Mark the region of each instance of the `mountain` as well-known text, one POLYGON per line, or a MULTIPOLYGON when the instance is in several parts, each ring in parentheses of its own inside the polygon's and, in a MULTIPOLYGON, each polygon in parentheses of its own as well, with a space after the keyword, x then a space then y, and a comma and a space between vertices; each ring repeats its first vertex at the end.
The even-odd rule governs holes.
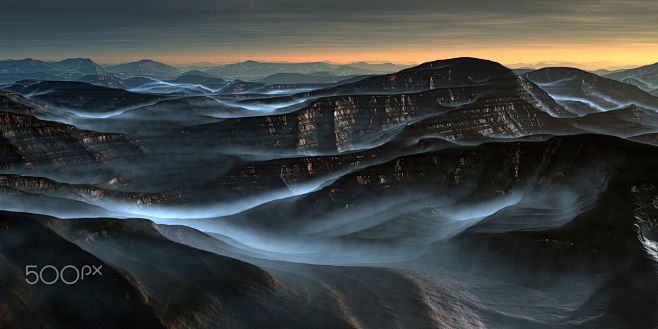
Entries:
POLYGON ((341 76, 362 75, 374 74, 378 72, 349 65, 339 65, 322 62, 294 63, 273 63, 259 62, 250 60, 241 63, 229 64, 206 70, 209 73, 224 78, 253 79, 260 79, 278 73, 309 74, 320 72, 329 72, 335 75, 341 76))
POLYGON ((197 84, 202 85, 208 88, 214 89, 218 89, 225 85, 226 85, 226 81, 220 78, 213 77, 206 74, 193 74, 189 72, 172 79, 167 81, 174 83, 189 84, 197 84))
POLYGON ((516 81, 515 77, 509 75, 510 70, 497 63, 473 58, 457 58, 446 60, 441 60, 425 63, 390 74, 370 77, 352 83, 342 84, 327 90, 312 91, 311 94, 333 93, 348 94, 373 93, 408 93, 447 87, 474 86, 486 83, 497 78, 503 78, 516 81))
POLYGON ((305 154, 346 152, 384 143, 403 129, 420 129, 422 135, 433 136, 459 141, 472 141, 485 139, 490 136, 517 136, 538 133, 553 120, 549 114, 564 111, 540 90, 498 63, 470 58, 462 58, 427 63, 389 75, 375 76, 325 89, 321 89, 286 97, 244 101, 231 103, 235 106, 253 109, 262 112, 260 116, 230 119, 214 124, 193 127, 184 130, 191 135, 213 136, 219 145, 234 145, 239 148, 263 150, 275 150, 305 154), (269 114, 278 107, 282 109, 280 113, 269 114))
POLYGON ((113 74, 102 74, 98 75, 92 74, 94 75, 86 75, 79 78, 78 81, 100 86, 118 89, 122 89, 126 87, 121 79, 117 77, 113 74))
POLYGON ((194 327, 233 323, 256 324, 272 310, 259 317, 254 317, 252 312, 263 312, 276 304, 264 306, 258 296, 269 295, 276 284, 267 273, 249 264, 177 244, 164 238, 152 224, 142 221, 121 224, 110 220, 65 222, 49 217, 3 213, 2 227, 12 231, 12 239, 5 236, 0 246, 2 257, 3 284, 2 295, 3 305, 10 305, 1 320, 4 325, 28 327, 48 323, 57 328, 81 328, 91 326, 102 328, 139 325, 144 328, 165 328, 183 323, 194 327), (73 266, 94 265, 101 268, 102 274, 75 285, 30 285, 19 279, 15 266, 26 263, 62 265, 64 261, 56 259, 63 254, 67 255, 65 263, 73 266), (135 247, 144 251, 143 256, 151 254, 152 263, 146 266, 129 258, 115 256, 135 247), (184 292, 194 288, 197 280, 205 285, 204 293, 192 296, 184 292), (95 310, 107 308, 106 311, 87 311, 77 316, 73 311, 92 305, 95 310), (46 297, 39 302, 25 304, 20 300, 41 295, 46 297), (186 266, 172 264, 171 254, 185 260, 186 266), (101 229, 106 231, 92 243, 88 239, 101 229), (174 285, 184 289, 172 296, 174 285), (203 312, 195 307, 214 309, 209 312, 203 312), (58 300, 75 300, 77 303, 62 303, 58 300), (27 244, 28 236, 39 242, 27 244), (157 272, 159 280, 148 280, 157 272), (196 279, 183 282, 182 278, 196 279), (232 316, 225 315, 229 309, 232 316), (212 287, 206 284, 215 281, 212 287), (168 267, 175 270, 163 271, 168 267), (39 316, 29 316, 34 312, 39 316))
POLYGON ((584 71, 572 68, 561 68, 545 68, 524 74, 524 76, 544 90, 553 98, 575 115, 604 111, 620 108, 633 104, 652 109, 658 108, 658 98, 651 95, 632 85, 609 79, 584 71))
POLYGON ((31 172, 61 176, 73 177, 84 174, 99 177, 107 177, 110 173, 107 164, 122 158, 126 159, 140 153, 139 149, 132 145, 126 137, 119 134, 107 133, 101 133, 79 129, 73 126, 55 122, 41 120, 26 113, 34 113, 38 111, 16 102, 7 95, 0 95, 3 110, 0 114, 0 129, 2 133, 3 155, 0 167, 13 172, 31 172))
POLYGON ((207 78, 218 78, 213 75, 203 71, 197 70, 190 70, 192 71, 187 71, 180 74, 177 78, 180 78, 186 76, 199 76, 207 78))
POLYGON ((125 88, 132 89, 137 88, 144 85, 153 83, 155 82, 153 78, 145 77, 132 77, 128 78, 122 79, 122 84, 127 87, 125 88))
POLYGON ((599 70, 590 71, 590 72, 600 76, 604 76, 618 72, 625 71, 622 69, 611 70, 607 69, 597 69, 599 70))
POLYGON ((631 105, 623 108, 606 112, 596 112, 578 118, 574 118, 571 122, 573 125, 587 131, 609 135, 630 138, 640 135, 658 132, 658 113, 653 109, 648 109, 633 105, 631 105))
MULTIPOLYGON (((121 221, 108 219, 63 221, 52 217, 4 212, 0 222, 2 239, 0 246, 3 280, 0 296, 8 309, 0 320, 0 324, 11 327, 34 326, 46 323, 53 328, 114 328, 137 325, 141 328, 168 328, 181 325, 198 329, 219 327, 248 328, 358 328, 354 322, 363 323, 358 327, 375 328, 385 326, 386 322, 394 320, 424 328, 433 326, 435 321, 429 313, 432 306, 417 302, 424 297, 410 275, 397 270, 348 268, 340 269, 291 265, 286 269, 265 269, 251 264, 177 242, 165 237, 167 233, 181 240, 214 241, 206 233, 174 227, 159 227, 148 221, 132 219, 121 221), (79 267, 90 264, 101 268, 102 276, 87 277, 85 281, 74 285, 28 285, 17 267, 32 263, 62 267, 68 265, 79 267), (109 308, 102 312, 88 311, 76 316, 82 305, 96 310, 109 308), (372 298, 376 303, 359 303, 360 298, 372 298), (367 276, 378 278, 364 282, 358 278, 367 276), (63 303, 59 300, 75 300, 77 303, 63 303), (67 254, 66 261, 61 259, 61 254, 67 254), (33 302, 22 303, 26 299, 33 302)), ((452 320, 446 320, 446 324, 457 324, 452 320)))
POLYGON ((349 65, 341 65, 333 68, 330 72, 334 74, 340 76, 347 76, 368 75, 381 74, 385 73, 389 73, 392 71, 375 71, 368 69, 366 69, 349 65))
POLYGON ((144 59, 139 61, 115 65, 106 67, 106 70, 116 74, 122 78, 145 76, 160 78, 172 78, 177 76, 181 73, 179 69, 169 65, 146 59, 144 59))
POLYGON ((654 94, 658 94, 658 63, 653 64, 631 69, 616 72, 606 75, 607 78, 613 79, 634 85, 650 93, 654 94))
POLYGON ((259 78, 278 73, 300 73, 305 74, 324 71, 330 71, 333 66, 327 63, 322 62, 300 63, 263 63, 250 60, 241 63, 229 64, 206 70, 208 73, 225 78, 239 78, 243 79, 250 78, 259 78))
POLYGON ((50 63, 51 66, 59 70, 69 72, 74 72, 81 73, 87 75, 101 75, 105 72, 100 66, 91 60, 86 58, 73 58, 67 59, 57 62, 50 63))
POLYGON ((31 102, 21 95, 14 93, 3 91, 0 94, 0 111, 5 111, 14 113, 19 114, 26 114, 30 115, 39 113, 40 112, 37 108, 37 106, 31 106, 27 105, 31 102))
POLYGON ((6 307, 2 325, 50 323, 54 328, 117 327, 127 318, 143 327, 156 328, 183 324, 195 328, 233 327, 318 328, 383 328, 392 322, 419 328, 463 327, 466 318, 488 327, 590 328, 616 324, 626 328, 651 328, 658 320, 652 310, 657 303, 656 264, 648 249, 656 235, 653 201, 656 177, 652 170, 658 158, 655 148, 605 136, 579 135, 534 142, 498 142, 413 154, 355 171, 307 195, 275 201, 225 220, 206 221, 206 233, 182 225, 164 225, 141 219, 62 219, 32 214, 1 212, 0 225, 1 299, 6 307), (102 276, 90 277, 76 285, 27 285, 24 274, 25 264, 64 266, 103 265, 102 276), (81 304, 104 312, 77 314, 81 304))
POLYGON ((0 61, 0 73, 34 73, 41 72, 43 73, 55 70, 53 66, 45 61, 37 60, 30 58, 18 60, 6 60, 0 61))
POLYGON ((246 93, 256 89, 264 87, 265 85, 261 83, 238 80, 232 80, 219 90, 219 94, 237 94, 246 93))
POLYGON ((25 84, 17 83, 6 89, 20 93, 29 98, 37 100, 51 105, 57 107, 80 110, 86 112, 99 114, 104 112, 155 101, 162 98, 162 96, 129 92, 125 90, 105 87, 77 81, 44 81, 25 84))
POLYGON ((19 60, 8 60, 0 61, 0 83, 12 83, 17 81, 29 79, 44 80, 75 80, 88 72, 96 72, 101 68, 88 59, 69 59, 58 62, 47 62, 30 58, 19 60))
MULTIPOLYGON (((213 73, 191 71, 166 77, 143 76, 123 78, 112 72, 84 75, 73 81, 20 80, 0 89, 0 327, 17 328, 318 328, 372 329, 377 328, 654 328, 658 323, 658 205, 658 147, 658 117, 656 97, 632 85, 572 68, 548 68, 520 74, 498 63, 476 58, 456 58, 428 62, 392 73, 353 76, 331 83, 282 83, 215 77, 213 73), (66 269, 54 284, 25 282, 31 266, 66 269), (103 266, 103 274, 69 285, 63 281, 84 265, 103 266)), ((365 64, 348 65, 284 63, 294 70, 312 70, 329 65, 329 70, 291 73, 272 72, 268 78, 334 77, 336 70, 368 69, 365 64)), ((245 63, 231 68, 252 74, 279 68, 280 63, 245 63)), ((52 268, 45 268, 45 278, 52 279, 52 268)))
POLYGON ((0 73, 0 82, 5 84, 10 85, 16 82, 24 80, 50 80, 52 81, 68 79, 76 79, 80 77, 76 76, 64 77, 54 75, 50 73, 38 72, 34 72, 32 73, 0 73))
MULTIPOLYGON (((453 147, 404 155, 376 165, 366 166, 348 173, 318 189, 295 198, 272 201, 226 219, 240 227, 261 228, 272 231, 313 235, 317 237, 358 237, 366 239, 405 239, 419 243, 433 243, 442 238, 439 232, 450 227, 425 227, 426 230, 412 230, 416 211, 421 213, 426 209, 445 209, 435 215, 436 225, 441 225, 442 218, 467 221, 470 212, 466 209, 460 209, 459 205, 482 205, 482 211, 488 219, 476 222, 480 229, 498 232, 523 230, 531 227, 535 230, 561 226, 587 210, 606 189, 606 183, 613 178, 624 184, 639 184, 653 174, 637 173, 637 177, 626 179, 629 168, 651 167, 639 159, 658 160, 655 148, 607 136, 589 135, 551 137, 544 141, 522 142, 491 142, 471 147, 453 147), (569 193, 569 200, 561 200, 552 196, 569 193), (368 207, 370 203, 383 203, 377 207, 368 207), (569 174, 561 171, 567 168, 574 168, 569 174), (407 230, 398 230, 402 225, 409 225, 407 230), (434 239, 425 235, 437 235, 434 239), (504 208, 506 213, 497 213, 504 208), (317 207, 303 207, 311 204, 317 207), (379 209, 372 212, 365 209, 379 209)), ((285 175, 292 176, 294 170, 306 171, 305 165, 291 165, 285 175)), ((431 218, 424 219, 417 218, 420 227, 431 224, 431 218)), ((254 177, 263 177, 264 172, 254 171, 254 177)))
POLYGON ((78 78, 83 75, 94 75, 103 74, 103 69, 97 64, 90 59, 82 58, 73 58, 55 62, 47 62, 30 58, 19 60, 8 60, 0 61, 0 78, 3 81, 17 81, 27 79, 58 80, 73 80, 78 78))
POLYGON ((535 70, 536 69, 530 68, 516 68, 518 69, 513 69, 512 71, 519 75, 522 75, 535 70))
POLYGON ((557 61, 540 61, 542 62, 527 63, 523 63, 507 64, 507 66, 514 69, 521 68, 527 68, 538 69, 552 67, 569 67, 576 68, 587 71, 592 72, 599 70, 607 70, 611 71, 622 70, 627 69, 633 66, 624 65, 620 63, 614 62, 599 61, 597 62, 579 62, 557 61))
POLYGON ((363 69, 381 74, 396 72, 409 67, 413 65, 402 65, 390 63, 379 63, 357 62, 349 63, 348 66, 354 67, 358 68, 363 69))
POLYGON ((306 84, 329 83, 335 83, 345 79, 345 76, 339 76, 332 74, 328 72, 318 72, 310 74, 296 73, 276 73, 260 79, 256 81, 268 84, 306 84))

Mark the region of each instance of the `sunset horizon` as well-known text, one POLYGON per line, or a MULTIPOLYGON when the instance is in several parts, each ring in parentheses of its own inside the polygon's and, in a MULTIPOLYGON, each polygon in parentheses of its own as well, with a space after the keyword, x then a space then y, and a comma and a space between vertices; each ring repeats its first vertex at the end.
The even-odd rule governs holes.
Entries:
POLYGON ((500 50, 483 49, 470 51, 442 51, 413 54, 398 53, 394 54, 383 54, 379 52, 369 53, 322 55, 318 54, 302 55, 261 55, 257 54, 233 55, 182 55, 152 54, 118 56, 88 55, 34 56, 27 55, 2 58, 2 60, 19 60, 28 58, 47 61, 59 61, 71 58, 89 58, 102 65, 108 65, 119 64, 144 60, 152 60, 175 66, 213 65, 233 64, 248 61, 279 63, 301 63, 322 62, 342 65, 363 62, 374 64, 380 64, 387 63, 410 66, 432 61, 463 57, 479 58, 498 62, 511 68, 517 68, 541 66, 558 66, 566 64, 578 68, 588 70, 611 69, 621 69, 654 64, 658 59, 650 55, 644 56, 640 53, 634 53, 624 59, 624 53, 609 49, 614 56, 578 54, 574 50, 575 56, 558 56, 534 57, 526 52, 521 56, 516 55, 508 56, 515 51, 506 49, 500 50))
POLYGON ((191 64, 205 62, 216 64, 233 63, 248 60, 275 62, 308 62, 325 61, 334 63, 369 62, 387 62, 411 65, 441 59, 460 57, 476 57, 510 65, 544 62, 565 62, 577 64, 590 70, 647 65, 658 61, 658 6, 641 0, 591 2, 580 0, 561 6, 542 1, 517 2, 501 1, 494 5, 477 0, 471 0, 449 5, 439 2, 414 1, 403 3, 384 1, 376 4, 365 2, 350 3, 325 1, 307 2, 290 0, 273 2, 257 0, 246 6, 237 1, 197 1, 186 3, 171 0, 161 1, 141 0, 134 2, 119 1, 111 4, 68 0, 31 5, 29 1, 8 0, 5 10, 1 15, 4 29, 0 29, 1 58, 33 58, 52 60, 77 57, 91 58, 99 63, 110 64, 122 63, 146 58, 170 64, 191 64))

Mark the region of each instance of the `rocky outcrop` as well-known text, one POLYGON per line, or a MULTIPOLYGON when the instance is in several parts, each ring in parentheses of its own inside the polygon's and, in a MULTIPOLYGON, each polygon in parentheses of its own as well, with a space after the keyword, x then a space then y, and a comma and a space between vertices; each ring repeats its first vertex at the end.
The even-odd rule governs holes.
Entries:
MULTIPOLYGON (((360 219, 371 224, 362 224, 372 229, 373 235, 382 230, 389 231, 383 223, 373 224, 388 217, 402 209, 405 216, 398 214, 390 218, 391 234, 400 234, 392 223, 399 219, 399 226, 414 217, 414 213, 426 209, 450 208, 454 204, 476 204, 488 200, 494 200, 498 203, 505 204, 502 200, 509 197, 516 198, 509 206, 519 203, 527 191, 533 191, 528 195, 550 195, 554 193, 572 193, 574 200, 563 203, 556 199, 547 198, 542 201, 546 210, 552 207, 568 209, 567 213, 581 208, 605 188, 605 182, 612 177, 625 174, 630 166, 646 166, 658 160, 658 155, 652 148, 613 138, 591 135, 581 135, 569 137, 555 137, 543 142, 514 142, 486 143, 476 147, 450 148, 443 150, 408 155, 377 165, 369 166, 346 174, 322 189, 308 194, 292 202, 288 200, 266 204, 235 216, 235 222, 253 226, 262 225, 284 231, 307 230, 311 227, 322 227, 330 233, 329 227, 339 233, 341 225, 358 228, 360 219), (377 215, 375 204, 388 205, 392 210, 377 215), (568 205, 571 201, 575 201, 573 210, 568 205), (400 209, 397 203, 408 204, 400 209), (423 200, 415 206, 413 200, 423 200), (341 222, 341 218, 351 220, 341 222)), ((524 222, 539 225, 551 225, 551 216, 560 217, 556 213, 537 211, 533 214, 527 213, 524 222), (533 216, 539 216, 540 220, 533 222, 533 216)))
POLYGON ((0 134, 5 155, 0 162, 0 166, 6 170, 13 171, 42 173, 51 171, 58 172, 66 171, 73 172, 96 171, 92 175, 106 176, 110 174, 109 166, 113 163, 129 161, 142 155, 141 150, 132 144, 129 139, 120 134, 104 133, 82 130, 70 125, 38 119, 32 115, 20 114, 15 112, 36 113, 37 110, 13 101, 10 97, 1 96, 2 104, 7 111, 0 112, 0 134))
POLYGON ((193 138, 202 136, 215 138, 218 143, 228 148, 250 148, 258 150, 278 150, 300 154, 316 154, 339 153, 372 147, 386 142, 388 137, 408 125, 446 116, 448 121, 473 113, 473 120, 482 122, 474 126, 470 120, 460 119, 462 127, 451 133, 451 126, 436 128, 451 138, 458 139, 462 136, 517 136, 525 134, 525 130, 535 133, 542 131, 542 119, 551 120, 551 113, 559 112, 559 105, 548 102, 548 97, 535 98, 534 94, 541 94, 541 90, 528 88, 531 84, 497 63, 472 59, 459 59, 428 63, 390 75, 367 78, 356 82, 284 98, 265 99, 262 104, 330 94, 346 94, 337 96, 330 96, 309 100, 301 109, 288 113, 226 120, 220 123, 200 126, 184 130, 185 138, 193 138))
POLYGON ((101 163, 116 157, 123 157, 129 154, 135 155, 140 150, 130 144, 126 138, 119 134, 109 134, 80 130, 72 126, 58 123, 39 120, 32 116, 18 114, 7 112, 0 112, 0 131, 4 140, 11 144, 24 160, 22 166, 26 168, 35 167, 55 167, 74 166, 95 163, 101 163))

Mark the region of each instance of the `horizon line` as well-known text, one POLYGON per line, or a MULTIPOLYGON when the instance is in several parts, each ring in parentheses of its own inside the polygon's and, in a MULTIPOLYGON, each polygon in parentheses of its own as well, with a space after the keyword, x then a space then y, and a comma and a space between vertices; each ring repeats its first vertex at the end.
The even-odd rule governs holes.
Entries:
POLYGON ((152 56, 142 57, 136 56, 117 61, 97 59, 100 56, 52 56, 38 57, 28 56, 24 57, 4 58, 0 59, 0 61, 19 60, 36 60, 46 62, 56 62, 71 59, 88 59, 100 65, 118 65, 137 62, 146 60, 157 62, 179 68, 187 66, 216 65, 223 65, 244 63, 249 62, 287 64, 323 63, 335 65, 346 65, 363 63, 370 64, 389 64, 403 66, 413 66, 437 60, 445 60, 457 58, 475 58, 493 61, 512 69, 548 67, 553 64, 557 66, 569 65, 569 67, 579 68, 585 70, 618 69, 625 69, 650 65, 658 64, 658 60, 655 62, 636 63, 632 64, 628 63, 608 61, 576 61, 553 59, 547 59, 530 62, 504 62, 484 57, 470 56, 458 56, 439 58, 427 61, 404 62, 384 60, 361 60, 357 59, 349 61, 333 61, 329 59, 307 60, 296 60, 292 57, 288 60, 282 59, 278 60, 274 59, 253 59, 257 57, 244 57, 240 59, 224 60, 214 60, 179 61, 164 60, 157 58, 161 56, 152 56))

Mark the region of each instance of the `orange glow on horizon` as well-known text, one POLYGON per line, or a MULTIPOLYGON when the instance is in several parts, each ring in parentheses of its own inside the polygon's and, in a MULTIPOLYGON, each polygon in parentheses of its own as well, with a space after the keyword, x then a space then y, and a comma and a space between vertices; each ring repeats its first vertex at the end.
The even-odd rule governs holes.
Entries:
POLYGON ((337 63, 350 63, 359 61, 374 62, 389 62, 401 64, 415 64, 440 59, 459 57, 475 57, 492 60, 508 65, 554 61, 577 63, 581 68, 590 69, 644 65, 658 62, 658 44, 619 44, 607 46, 593 45, 589 46, 575 45, 550 46, 544 45, 520 47, 499 47, 448 49, 420 49, 415 51, 392 49, 378 49, 367 51, 331 50, 319 52, 308 51, 298 54, 273 52, 266 54, 259 52, 220 55, 214 54, 153 54, 117 56, 88 55, 93 59, 101 63, 116 63, 132 61, 147 58, 175 65, 190 64, 205 62, 216 64, 232 63, 250 60, 276 62, 312 62, 319 61, 337 63))

